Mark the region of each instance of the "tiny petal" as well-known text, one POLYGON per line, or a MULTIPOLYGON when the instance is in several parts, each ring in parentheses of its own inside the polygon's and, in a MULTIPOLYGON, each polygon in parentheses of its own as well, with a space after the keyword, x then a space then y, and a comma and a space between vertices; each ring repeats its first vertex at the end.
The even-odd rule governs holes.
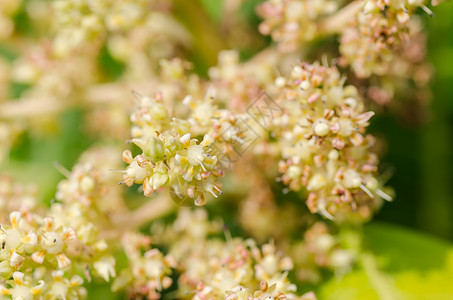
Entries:
POLYGON ((46 253, 46 251, 41 250, 43 251, 34 252, 31 256, 32 260, 37 263, 40 264, 42 264, 44 260, 46 253))
POLYGON ((34 287, 30 288, 32 289, 30 290, 32 295, 37 295, 41 293, 43 289, 45 284, 43 280, 40 280, 38 285, 34 287))
POLYGON ((20 255, 15 251, 13 251, 13 253, 11 255, 10 262, 10 266, 12 267, 19 268, 22 264, 25 259, 24 257, 20 255))
POLYGON ((76 230, 72 227, 65 227, 63 231, 62 238, 64 241, 69 240, 77 239, 77 234, 76 230))
POLYGON ((71 265, 71 261, 65 254, 61 253, 60 253, 56 255, 57 260, 59 269, 63 269, 69 267, 71 265))
POLYGON ((21 272, 14 272, 13 274, 13 278, 16 284, 19 285, 23 285, 24 283, 24 274, 21 272))
POLYGON ((32 231, 31 230, 28 234, 22 237, 22 243, 30 245, 36 245, 38 241, 38 237, 36 233, 32 231))
POLYGON ((17 211, 15 211, 10 213, 10 221, 13 228, 17 228, 21 219, 21 213, 17 211))

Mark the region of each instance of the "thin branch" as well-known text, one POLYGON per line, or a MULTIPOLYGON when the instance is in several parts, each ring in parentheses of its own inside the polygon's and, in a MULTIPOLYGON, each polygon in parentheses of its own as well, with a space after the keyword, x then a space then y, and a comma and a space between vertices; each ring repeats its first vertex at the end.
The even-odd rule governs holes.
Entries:
POLYGON ((340 33, 348 23, 360 9, 362 5, 362 1, 357 0, 350 3, 344 7, 336 13, 320 21, 318 25, 318 32, 323 35, 327 35, 340 33))
POLYGON ((119 238, 125 231, 134 230, 167 214, 176 209, 177 207, 171 200, 166 193, 162 193, 153 198, 148 200, 145 204, 134 210, 124 214, 113 216, 111 221, 116 227, 110 230, 100 232, 100 238, 111 239, 119 238))

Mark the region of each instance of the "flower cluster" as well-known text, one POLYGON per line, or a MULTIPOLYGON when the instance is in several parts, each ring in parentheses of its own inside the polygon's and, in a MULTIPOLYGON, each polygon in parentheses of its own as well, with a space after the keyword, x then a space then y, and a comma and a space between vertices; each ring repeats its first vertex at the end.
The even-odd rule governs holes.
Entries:
POLYGON ((53 42, 54 53, 61 57, 67 56, 77 49, 83 49, 87 51, 98 51, 104 41, 113 56, 127 66, 126 76, 136 78, 153 75, 149 70, 152 69, 151 61, 166 57, 177 51, 178 47, 188 46, 190 39, 187 30, 168 14, 168 4, 161 1, 129 1, 125 0, 119 1, 104 0, 100 1, 54 1, 53 6, 56 19, 56 36, 53 42))
POLYGON ((131 151, 127 150, 123 153, 123 160, 129 164, 124 177, 124 183, 130 186, 134 183, 143 184, 144 195, 150 196, 155 190, 165 186, 169 186, 173 195, 182 200, 186 198, 193 198, 196 205, 204 205, 206 192, 216 197, 222 192, 216 178, 223 177, 226 166, 222 163, 222 157, 227 150, 228 141, 239 138, 232 129, 227 137, 221 133, 226 129, 234 125, 234 116, 226 111, 218 109, 212 102, 212 96, 208 90, 206 98, 200 101, 195 101, 188 95, 184 101, 189 107, 190 113, 186 120, 171 117, 164 104, 161 94, 156 94, 154 98, 145 97, 138 95, 139 107, 131 116, 131 120, 135 125, 132 129, 132 142, 140 148, 142 153, 133 157, 131 151))
POLYGON ((371 150, 375 139, 365 133, 368 122, 374 113, 364 111, 364 105, 355 87, 343 85, 346 78, 342 78, 336 68, 313 64, 303 63, 294 67, 287 78, 281 77, 276 80, 274 98, 281 106, 284 111, 283 115, 274 121, 274 133, 281 137, 278 141, 281 148, 281 159, 279 166, 283 182, 293 190, 299 190, 303 185, 309 193, 307 204, 311 212, 318 212, 330 219, 342 211, 348 214, 356 212, 359 217, 367 219, 380 203, 379 198, 390 199, 381 189, 377 174, 377 156, 371 150))
POLYGON ((160 299, 160 294, 164 289, 168 289, 172 285, 171 272, 171 268, 174 268, 176 263, 170 255, 164 256, 158 249, 149 249, 149 247, 151 242, 149 237, 134 233, 128 233, 123 236, 122 243, 128 259, 128 264, 127 268, 123 269, 115 280, 112 286, 113 290, 127 289, 130 298, 145 297, 148 299, 160 299), (144 254, 141 253, 141 249, 147 249, 144 254))
POLYGON ((341 37, 340 44, 340 50, 343 60, 348 63, 359 77, 368 77, 373 74, 381 75, 386 74, 394 62, 393 51, 401 42, 403 34, 406 30, 406 25, 399 22, 394 18, 387 17, 385 14, 391 14, 391 12, 384 13, 371 13, 367 14, 359 13, 354 21, 351 22, 350 26, 345 29, 341 37))
POLYGON ((257 9, 258 14, 264 19, 259 27, 259 31, 264 35, 271 35, 273 40, 277 42, 279 50, 286 52, 290 52, 298 49, 301 43, 313 40, 318 36, 318 26, 317 21, 323 17, 334 13, 338 8, 338 1, 322 0, 323 1, 312 0, 269 0, 261 4, 257 9))
POLYGON ((228 296, 224 300, 250 300, 248 299, 257 300, 281 300, 285 299, 304 300, 316 300, 314 293, 310 292, 303 295, 299 297, 291 294, 286 294, 278 291, 275 284, 270 286, 266 281, 261 281, 259 285, 261 288, 253 292, 247 289, 242 286, 237 286, 227 292, 228 296))
POLYGON ((15 299, 32 299, 34 295, 42 294, 48 297, 68 297, 76 300, 79 295, 86 294, 81 286, 82 280, 78 275, 66 280, 63 272, 70 267, 73 262, 68 256, 74 260, 78 259, 71 249, 82 245, 78 239, 76 231, 71 227, 58 226, 52 217, 41 218, 31 213, 23 215, 18 211, 10 213, 10 225, 1 225, 1 248, 0 252, 1 262, 1 280, 3 284, 0 291, 4 295, 10 295, 15 299), (10 281, 11 275, 14 280, 10 281))
POLYGON ((209 221, 205 210, 199 208, 193 211, 183 209, 171 227, 164 232, 158 232, 159 236, 163 235, 172 237, 164 242, 171 244, 170 253, 176 261, 176 266, 181 275, 178 282, 182 293, 186 291, 190 293, 194 291, 193 299, 224 299, 233 288, 240 285, 246 288, 254 288, 261 281, 266 281, 271 285, 276 285, 276 291, 293 295, 296 289, 295 285, 290 283, 287 277, 289 271, 293 269, 292 260, 278 251, 273 243, 265 244, 259 248, 253 240, 244 240, 240 238, 227 238, 227 241, 214 238, 209 238, 209 234, 219 231, 219 223, 209 221))
POLYGON ((109 1, 55 1, 53 4, 57 20, 58 34, 54 42, 56 46, 56 53, 65 54, 75 48, 79 47, 88 41, 99 40, 100 36, 105 35, 107 30, 112 31, 116 31, 125 30, 133 27, 143 20, 147 7, 147 1, 109 1))
POLYGON ((9 216, 9 212, 14 211, 27 212, 34 211, 39 205, 38 199, 36 198, 37 188, 34 184, 25 185, 14 181, 12 177, 6 174, 0 174, 0 222, 7 222, 9 216))
POLYGON ((305 231, 303 239, 291 246, 291 251, 295 266, 297 278, 304 282, 321 282, 323 270, 330 270, 339 275, 346 273, 351 269, 356 259, 357 245, 353 245, 354 241, 348 244, 344 241, 346 238, 353 239, 349 236, 345 237, 339 234, 334 234, 324 222, 317 222, 305 231))
POLYGON ((79 163, 74 166, 67 179, 61 181, 58 186, 56 195, 56 199, 63 202, 68 205, 75 203, 79 203, 87 209, 94 208, 102 214, 107 215, 115 213, 125 212, 125 207, 124 202, 121 196, 121 190, 118 186, 119 176, 111 170, 120 168, 119 162, 117 161, 118 151, 110 147, 97 147, 88 150, 79 158, 79 163))

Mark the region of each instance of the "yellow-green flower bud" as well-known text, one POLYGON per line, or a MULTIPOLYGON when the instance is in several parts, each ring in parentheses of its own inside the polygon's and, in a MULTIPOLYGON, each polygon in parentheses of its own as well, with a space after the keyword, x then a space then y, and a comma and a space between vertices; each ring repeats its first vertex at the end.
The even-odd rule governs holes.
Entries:
POLYGON ((157 162, 162 160, 164 156, 164 147, 163 143, 160 139, 155 137, 151 137, 147 142, 143 150, 144 155, 148 158, 154 162, 157 162))

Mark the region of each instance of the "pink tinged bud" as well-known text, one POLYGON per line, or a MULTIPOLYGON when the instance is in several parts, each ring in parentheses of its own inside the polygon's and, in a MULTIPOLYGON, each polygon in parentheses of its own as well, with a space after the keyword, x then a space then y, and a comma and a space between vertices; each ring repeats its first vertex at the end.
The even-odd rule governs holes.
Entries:
POLYGON ((122 154, 122 158, 125 163, 130 164, 132 163, 133 159, 132 152, 129 150, 125 150, 122 154))
POLYGON ((361 115, 356 116, 355 120, 358 124, 362 125, 369 121, 369 120, 375 113, 371 111, 360 114, 361 115))
POLYGON ((364 137, 360 134, 358 133, 354 133, 350 138, 351 143, 355 146, 359 146, 363 144, 364 140, 364 137))
POLYGON ((148 165, 149 165, 150 162, 141 155, 139 155, 135 158, 137 158, 137 163, 139 167, 144 168, 148 165))
POLYGON ((31 256, 32 260, 37 263, 40 264, 42 264, 46 255, 46 251, 42 250, 43 251, 34 252, 31 256))
POLYGON ((314 156, 314 160, 315 166, 319 167, 323 166, 325 159, 324 155, 320 154, 314 156))
POLYGON ((318 94, 315 94, 311 95, 308 99, 308 103, 311 104, 317 101, 320 97, 320 95, 318 94))
POLYGON ((369 164, 364 164, 361 169, 363 170, 361 171, 368 173, 377 172, 377 167, 373 165, 369 164))
POLYGON ((64 269, 70 266, 71 264, 71 260, 65 255, 66 254, 60 253, 56 255, 56 257, 58 264, 58 268, 60 269, 64 269))
POLYGON ((164 289, 168 289, 171 285, 173 281, 172 280, 170 277, 164 277, 162 280, 162 286, 164 289))
POLYGON ((324 112, 323 116, 325 119, 329 119, 333 117, 335 113, 333 110, 329 109, 325 109, 324 112))
POLYGON ((211 173, 212 172, 209 171, 201 173, 201 178, 204 179, 208 178, 211 174, 211 173))
POLYGON ((330 129, 333 133, 337 133, 339 132, 341 127, 340 126, 339 122, 336 122, 332 124, 330 129))
POLYGON ((321 76, 317 75, 313 75, 311 79, 311 84, 312 82, 313 86, 317 87, 318 86, 322 83, 323 79, 321 76))
POLYGON ((264 292, 266 292, 268 288, 268 283, 266 281, 262 281, 259 283, 260 289, 261 290, 264 292))
POLYGON ((345 144, 344 140, 342 139, 344 138, 339 137, 335 137, 332 141, 332 146, 337 149, 340 150, 344 148, 345 144))
POLYGON ((154 191, 154 190, 150 181, 152 179, 148 178, 144 180, 143 185, 143 189, 144 195, 148 197, 152 195, 154 191))
POLYGON ((177 266, 177 262, 175 258, 171 255, 168 255, 164 257, 164 263, 168 266, 172 268, 175 268, 177 266))

